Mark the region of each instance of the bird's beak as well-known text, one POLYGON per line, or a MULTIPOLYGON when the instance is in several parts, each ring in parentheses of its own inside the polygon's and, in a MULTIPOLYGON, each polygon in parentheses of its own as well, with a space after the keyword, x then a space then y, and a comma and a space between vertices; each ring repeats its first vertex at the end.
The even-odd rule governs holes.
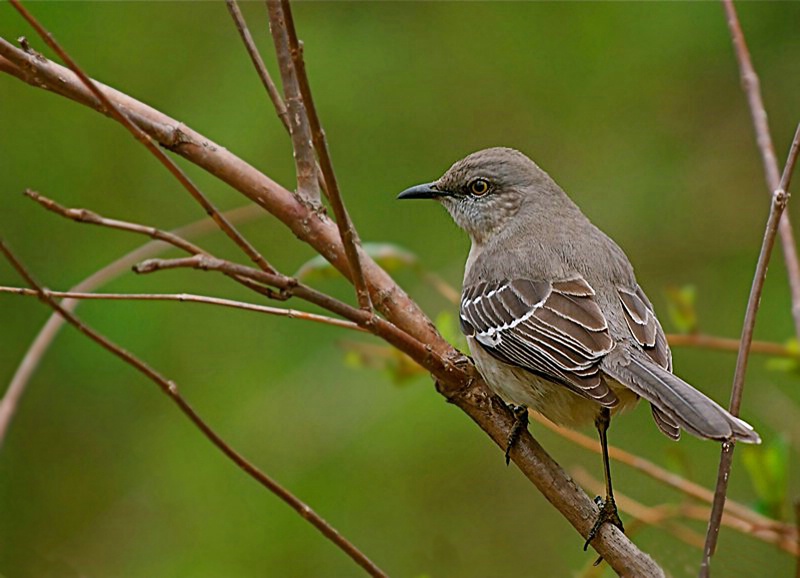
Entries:
POLYGON ((405 190, 398 195, 397 199, 430 199, 448 195, 447 193, 438 189, 435 183, 428 183, 420 185, 414 186, 405 190))

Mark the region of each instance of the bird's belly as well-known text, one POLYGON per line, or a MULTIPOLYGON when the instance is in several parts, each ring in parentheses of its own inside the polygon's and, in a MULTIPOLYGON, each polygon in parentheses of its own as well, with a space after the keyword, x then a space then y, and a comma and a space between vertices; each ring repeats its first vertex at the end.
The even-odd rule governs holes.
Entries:
MULTIPOLYGON (((561 384, 549 381, 521 368, 504 363, 493 357, 471 338, 468 338, 470 349, 478 369, 492 390, 507 402, 525 406, 541 414, 554 423, 572 428, 577 428, 593 423, 601 407, 598 403, 579 395, 561 384)), ((613 413, 633 406, 638 398, 633 392, 621 385, 612 382, 611 387, 620 400, 619 404, 612 409, 613 413)))

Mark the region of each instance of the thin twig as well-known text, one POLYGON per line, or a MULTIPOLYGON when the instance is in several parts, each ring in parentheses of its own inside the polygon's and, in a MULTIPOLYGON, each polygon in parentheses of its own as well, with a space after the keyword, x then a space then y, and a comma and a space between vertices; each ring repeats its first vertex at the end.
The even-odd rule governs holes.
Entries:
MULTIPOLYGON (((288 309, 265 306, 233 300, 185 293, 173 294, 141 294, 119 293, 64 292, 47 290, 49 296, 60 299, 64 298, 86 300, 139 301, 166 301, 207 304, 262 313, 266 314, 310 321, 352 330, 363 331, 365 330, 353 322, 293 309, 288 309)), ((38 297, 39 292, 29 289, 16 287, 0 286, 0 293, 38 297)))
POLYGON ((236 0, 226 0, 226 5, 233 19, 237 29, 249 55, 258 75, 262 82, 276 111, 277 115, 287 131, 291 132, 287 109, 274 82, 271 77, 261 56, 254 42, 251 34, 241 11, 236 0))
MULTIPOLYGON (((626 465, 639 472, 692 498, 712 505, 714 497, 714 492, 679 475, 669 471, 642 457, 631 453, 618 447, 609 445, 609 456, 612 460, 626 465)), ((742 504, 732 500, 727 500, 725 507, 726 513, 746 521, 754 526, 766 529, 782 535, 793 533, 790 526, 762 515, 742 504)), ((559 426, 551 422, 536 412, 529 412, 531 418, 563 438, 579 446, 598 454, 602 451, 598 441, 577 431, 559 426)))
MULTIPOLYGON (((31 189, 27 189, 24 194, 49 211, 79 223, 95 225, 146 236, 156 240, 162 241, 193 255, 205 255, 212 256, 207 251, 175 234, 149 226, 131 222, 108 218, 86 209, 67 208, 53 200, 31 189)), ((244 277, 233 275, 227 275, 232 279, 254 291, 269 298, 279 298, 274 292, 244 277)))
POLYGON ((122 111, 94 82, 60 45, 49 31, 44 28, 33 15, 24 8, 18 0, 10 0, 13 6, 34 29, 44 42, 54 50, 65 63, 79 78, 84 85, 98 100, 109 114, 122 125, 159 160, 213 219, 228 237, 244 251, 246 255, 264 271, 272 271, 272 268, 264 258, 215 207, 211 202, 188 177, 152 140, 149 136, 122 111))
MULTIPOLYGON (((20 400, 36 368, 60 329, 64 323, 64 319, 54 311, 42 327, 20 362, 0 402, 0 447, 1 447, 20 400)), ((155 256, 172 246, 162 241, 151 241, 130 252, 94 273, 71 288, 71 291, 82 292, 92 291, 121 275, 129 272, 132 266, 141 261, 155 256)), ((177 238, 189 238, 202 235, 218 229, 212 219, 208 217, 170 232, 177 238)), ((240 223, 265 214, 261 207, 252 204, 228 211, 224 214, 231 222, 240 223)), ((61 303, 62 308, 71 312, 78 308, 79 300, 64 299, 61 303)))
MULTIPOLYGON (((294 70, 310 126, 313 143, 318 155, 323 176, 326 183, 330 202, 334 213, 350 268, 352 281, 356 289, 359 304, 362 309, 371 310, 370 296, 361 261, 360 240, 347 211, 336 179, 326 137, 315 107, 306 71, 300 44, 297 37, 290 6, 288 0, 280 0, 280 6, 277 8, 277 0, 267 0, 271 13, 281 11, 284 23, 294 70)), ((276 47, 281 55, 276 38, 276 47)))
MULTIPOLYGON (((703 334, 666 334, 667 340, 671 347, 678 347, 697 348, 733 352, 738 352, 740 345, 740 340, 703 334)), ((784 357, 794 359, 800 359, 800 351, 783 344, 763 341, 751 341, 750 353, 761 354, 777 357, 784 357)))
POLYGON ((65 320, 93 341, 144 375, 156 384, 202 432, 207 438, 242 470, 283 501, 298 513, 372 576, 385 577, 385 573, 309 506, 251 463, 229 445, 203 420, 180 394, 176 383, 168 379, 137 357, 117 345, 85 324, 72 313, 62 308, 32 276, 0 238, 0 250, 13 267, 38 294, 40 299, 61 315, 65 320))
MULTIPOLYGON (((772 194, 779 187, 780 173, 769 127, 767 114, 761 94, 759 78, 753 66, 748 48, 732 0, 722 0, 739 67, 742 86, 746 95, 753 122, 757 143, 762 159, 768 192, 772 194)), ((780 219, 779 228, 784 259, 790 286, 793 316, 796 336, 800 340, 800 265, 789 214, 785 212, 780 219)), ((784 189, 788 191, 788 184, 784 189)))
MULTIPOLYGON (((729 410, 732 415, 737 416, 740 409, 751 342, 768 266, 777 233, 779 222, 789 198, 787 190, 797 157, 800 144, 800 125, 798 125, 778 188, 774 191, 769 215, 746 310, 741 340, 734 377, 729 410)), ((714 500, 708 526, 700 573, 700 578, 708 578, 710 574, 710 560, 716 548, 725 501, 735 445, 735 440, 730 440, 722 443, 721 454, 714 500)))
POLYGON ((270 29, 276 51, 286 105, 289 115, 289 124, 296 168, 298 195, 313 206, 320 206, 320 194, 311 131, 305 106, 298 84, 298 77, 289 52, 289 42, 285 23, 280 4, 275 0, 267 0, 270 29))
MULTIPOLYGON (((291 137, 291 128, 287 108, 257 48, 241 11, 236 0, 226 0, 226 4, 257 73, 269 96, 277 115, 287 132, 291 137)), ((327 190, 318 164, 315 159, 315 171, 319 185, 327 195, 327 190)))

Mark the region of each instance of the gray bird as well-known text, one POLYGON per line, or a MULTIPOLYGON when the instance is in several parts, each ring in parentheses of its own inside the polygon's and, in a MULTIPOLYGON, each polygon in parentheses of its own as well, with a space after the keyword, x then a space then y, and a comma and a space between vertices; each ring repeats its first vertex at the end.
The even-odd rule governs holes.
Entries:
POLYGON ((614 500, 608 459, 607 436, 611 415, 633 406, 641 397, 650 403, 655 424, 667 436, 677 441, 681 428, 700 438, 760 443, 760 438, 753 428, 672 373, 671 352, 652 305, 637 282, 630 262, 616 243, 594 226, 551 177, 521 152, 507 148, 490 148, 472 154, 454 164, 439 180, 404 190, 398 199, 437 199, 473 241, 465 269, 459 319, 477 368, 491 388, 506 401, 525 410, 515 412, 520 421, 509 439, 506 457, 521 429, 527 426, 527 407, 556 423, 574 428, 594 421, 600 435, 607 495, 584 547, 588 546, 602 524, 608 521, 624 531, 614 500))

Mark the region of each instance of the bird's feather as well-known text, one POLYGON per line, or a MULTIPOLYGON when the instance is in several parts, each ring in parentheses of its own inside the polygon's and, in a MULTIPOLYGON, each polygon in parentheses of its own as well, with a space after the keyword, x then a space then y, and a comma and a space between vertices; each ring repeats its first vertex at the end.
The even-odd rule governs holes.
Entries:
POLYGON ((481 346, 498 359, 519 366, 545 378, 561 383, 580 395, 608 407, 616 406, 619 400, 602 377, 599 367, 600 360, 613 348, 614 343, 609 334, 607 321, 595 300, 595 292, 582 276, 554 282, 518 279, 479 283, 465 288, 462 297, 460 317, 462 329, 466 335, 473 336, 481 346))

